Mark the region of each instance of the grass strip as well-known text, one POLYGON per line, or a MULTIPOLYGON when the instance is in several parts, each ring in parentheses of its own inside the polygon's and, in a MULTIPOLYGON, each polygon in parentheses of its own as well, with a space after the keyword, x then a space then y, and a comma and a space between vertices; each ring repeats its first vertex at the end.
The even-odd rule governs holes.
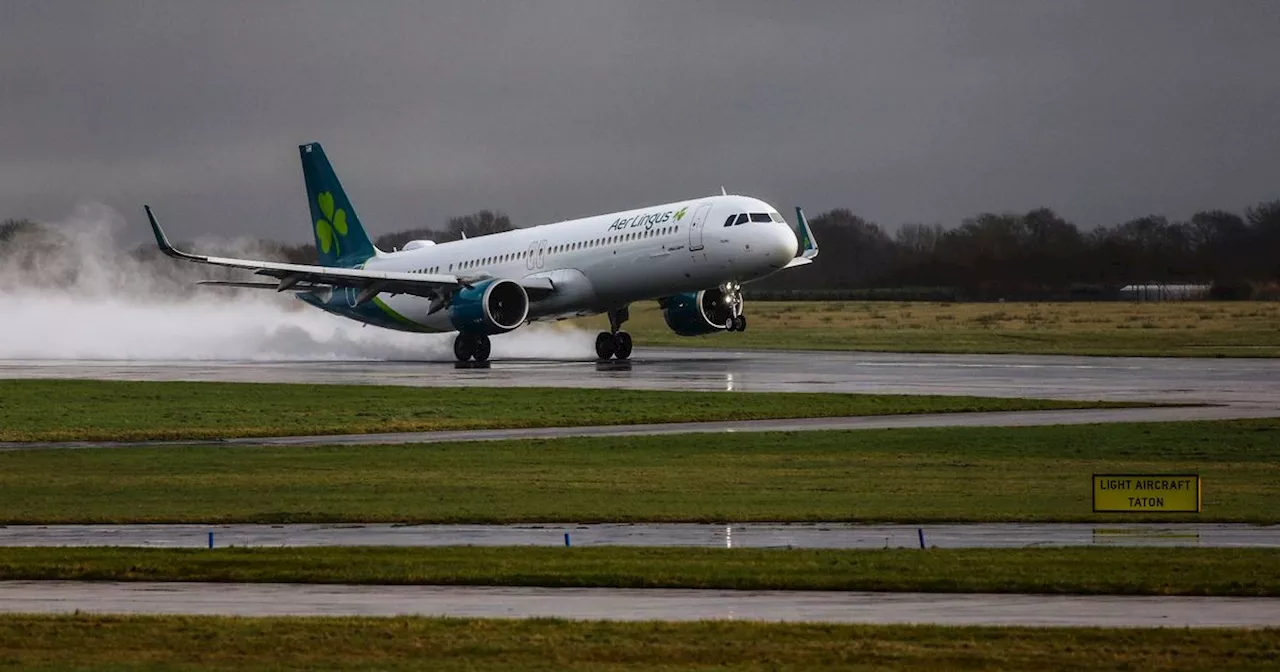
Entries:
MULTIPOLYGON (((897 352, 1209 357, 1280 357, 1280 302, 1057 302, 953 303, 866 301, 798 302, 754 302, 748 304, 749 330, 694 338, 678 337, 666 327, 660 311, 652 304, 633 305, 627 327, 637 343, 649 346, 884 351, 897 352)), ((598 316, 577 321, 584 329, 605 329, 608 321, 598 316)))
POLYGON ((1177 521, 1274 523, 1280 521, 1280 469, 1274 450, 1280 443, 1280 420, 1007 428, 957 428, 585 438, 426 445, 306 447, 154 447, 101 450, 41 450, 0 452, 0 523, 325 522, 485 523, 686 521, 691 522, 788 521, 936 522, 1049 521, 1108 522, 1177 521), (1200 473, 1205 482, 1203 514, 1092 514, 1090 475, 1096 472, 1143 473, 1200 473))
POLYGON ((980 669, 1201 670, 1206 669, 1271 670, 1280 656, 1280 630, 1032 628, 785 624, 722 621, 685 623, 419 618, 244 618, 172 616, 58 616, 0 615, 0 668, 46 670, 88 667, 100 670, 170 669, 255 670, 263 669, 402 670, 551 670, 967 670, 980 669))
POLYGON ((72 548, 0 548, 0 580, 81 580, 537 586, 567 587, 831 590, 1072 594, 1280 596, 1280 549, 1122 548, 944 549, 915 550, 745 549, 603 547, 572 548, 540 547, 355 547, 172 549, 72 548))
POLYGON ((53 380, 0 380, 0 441, 153 440, 213 439, 234 437, 629 424, 789 418, 1138 406, 1143 404, 968 397, 805 393, 742 393, 542 388, 469 388, 449 389, 384 386, 53 380))

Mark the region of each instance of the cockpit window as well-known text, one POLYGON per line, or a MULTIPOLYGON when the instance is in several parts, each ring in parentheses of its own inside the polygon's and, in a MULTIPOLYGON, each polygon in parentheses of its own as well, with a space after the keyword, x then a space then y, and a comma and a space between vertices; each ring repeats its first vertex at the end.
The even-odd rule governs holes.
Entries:
POLYGON ((750 221, 755 222, 770 222, 771 220, 770 216, 766 213, 750 213, 750 221))
POLYGON ((775 213, 769 213, 772 220, 777 223, 785 223, 784 219, 779 213, 773 212, 775 213))
POLYGON ((726 220, 723 226, 726 227, 732 226, 737 216, 736 214, 731 214, 726 220))
POLYGON ((735 225, 739 225, 744 223, 748 221, 748 213, 742 213, 738 215, 735 225))

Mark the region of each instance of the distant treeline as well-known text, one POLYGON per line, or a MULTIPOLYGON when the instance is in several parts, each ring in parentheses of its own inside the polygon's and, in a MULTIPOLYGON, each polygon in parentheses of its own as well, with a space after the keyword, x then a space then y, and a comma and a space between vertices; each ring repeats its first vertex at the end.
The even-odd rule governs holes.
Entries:
POLYGON ((1156 214, 1084 232, 1046 207, 1025 213, 981 214, 950 230, 938 225, 906 224, 890 236, 884 229, 844 209, 829 211, 809 220, 821 250, 817 263, 776 275, 752 287, 757 296, 796 294, 794 290, 821 290, 832 295, 893 298, 933 296, 940 300, 977 300, 1001 298, 1107 298, 1124 285, 1138 283, 1197 283, 1214 285, 1217 298, 1244 298, 1257 286, 1280 282, 1280 201, 1270 201, 1247 209, 1242 215, 1219 210, 1195 213, 1187 222, 1175 222, 1156 214))
MULTIPOLYGON (((940 225, 904 224, 893 234, 845 209, 835 209, 809 219, 821 250, 817 262, 748 286, 754 299, 790 298, 950 300, 1112 298, 1123 285, 1138 283, 1196 283, 1213 285, 1216 298, 1248 298, 1256 288, 1280 283, 1280 203, 1279 199, 1248 208, 1241 214, 1217 210, 1196 213, 1187 221, 1170 221, 1164 216, 1152 215, 1085 231, 1045 207, 1025 213, 985 213, 964 220, 959 227, 948 229, 940 225)), ((385 234, 374 241, 383 250, 398 249, 414 238, 442 242, 514 229, 511 219, 499 212, 483 210, 448 220, 443 230, 426 227, 385 234)), ((315 262, 314 246, 262 241, 254 248, 274 258, 301 263, 315 262)), ((0 223, 0 249, 19 232, 37 226, 23 219, 0 223)), ((154 246, 143 245, 134 253, 141 258, 153 256, 154 246)))

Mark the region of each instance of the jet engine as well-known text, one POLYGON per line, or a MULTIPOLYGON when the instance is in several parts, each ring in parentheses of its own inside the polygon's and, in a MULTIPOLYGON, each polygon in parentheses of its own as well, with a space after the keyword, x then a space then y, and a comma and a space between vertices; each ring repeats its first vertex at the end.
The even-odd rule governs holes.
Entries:
POLYGON ((521 285, 511 280, 495 279, 476 283, 458 290, 452 299, 449 316, 453 327, 462 333, 493 335, 512 331, 524 323, 528 315, 529 301, 527 293, 521 285))
POLYGON ((725 291, 719 288, 714 288, 692 293, 684 293, 663 298, 660 302, 665 322, 672 331, 681 336, 695 336, 725 330, 734 316, 732 303, 725 291))

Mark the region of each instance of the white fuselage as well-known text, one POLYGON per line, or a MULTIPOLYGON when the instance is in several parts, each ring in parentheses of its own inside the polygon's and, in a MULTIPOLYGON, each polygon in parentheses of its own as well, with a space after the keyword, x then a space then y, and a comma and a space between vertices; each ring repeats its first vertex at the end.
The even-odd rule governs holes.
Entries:
MULTIPOLYGON (((459 241, 415 246, 398 252, 382 253, 364 263, 364 269, 454 275, 464 279, 498 278, 519 281, 526 278, 548 278, 555 288, 547 297, 530 303, 528 319, 534 321, 593 314, 623 307, 632 302, 713 288, 728 282, 741 283, 759 279, 781 269, 796 256, 797 242, 794 232, 773 207, 755 198, 727 194, 531 227, 459 241), (746 222, 726 225, 727 219, 746 213, 746 222)), ((414 295, 379 295, 383 309, 398 313, 400 328, 416 331, 453 331, 448 310, 429 313, 430 301, 414 295)))

